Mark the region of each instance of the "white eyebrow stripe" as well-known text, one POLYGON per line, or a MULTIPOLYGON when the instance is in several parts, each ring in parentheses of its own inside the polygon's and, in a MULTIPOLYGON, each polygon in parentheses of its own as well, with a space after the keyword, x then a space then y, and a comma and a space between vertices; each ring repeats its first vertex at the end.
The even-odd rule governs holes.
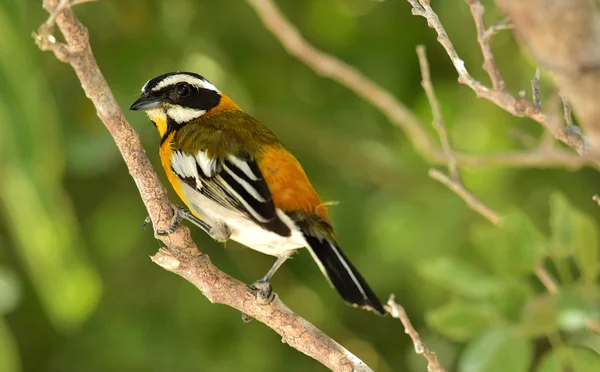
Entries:
POLYGON ((220 93, 220 92, 214 85, 209 82, 195 77, 190 75, 184 74, 175 74, 177 75, 172 75, 164 79, 153 88, 152 87, 152 91, 157 91, 162 89, 168 86, 174 85, 178 83, 185 82, 200 88, 211 90, 220 93))
POLYGON ((144 85, 141 90, 142 93, 145 92, 149 82, 151 81, 149 79, 144 85))

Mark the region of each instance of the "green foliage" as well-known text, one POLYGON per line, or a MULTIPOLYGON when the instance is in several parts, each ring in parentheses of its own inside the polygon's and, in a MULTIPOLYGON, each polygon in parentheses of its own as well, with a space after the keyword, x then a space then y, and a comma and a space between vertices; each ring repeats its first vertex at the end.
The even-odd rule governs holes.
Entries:
POLYGON ((459 259, 451 257, 439 257, 427 262, 422 263, 419 268, 420 274, 430 283, 464 296, 472 298, 488 298, 500 292, 502 287, 502 281, 489 274, 469 263, 459 259))
POLYGON ((593 219, 573 207, 565 197, 565 196, 559 193, 553 193, 550 198, 550 209, 551 211, 550 222, 552 233, 552 241, 550 254, 558 258, 566 258, 572 256, 581 272, 582 278, 588 283, 594 283, 597 277, 599 264, 598 259, 598 233, 596 224, 593 219))
POLYGON ((561 348, 548 353, 544 356, 535 372, 561 372, 567 370, 579 372, 595 372, 600 370, 600 356, 592 350, 579 348, 561 348))
POLYGON ((501 327, 499 328, 493 328, 473 339, 468 343, 459 361, 458 368, 459 372, 501 372, 505 371, 518 372, 527 372, 533 357, 533 346, 518 333, 513 329, 509 327, 501 327))
POLYGON ((12 159, 0 165, 1 176, 0 181, 0 201, 7 219, 7 226, 16 243, 16 253, 20 256, 53 325, 62 332, 71 332, 79 328, 92 313, 100 298, 102 285, 97 273, 88 260, 73 210, 61 182, 63 174, 63 151, 60 145, 60 126, 49 88, 42 73, 31 61, 32 47, 20 48, 18 32, 12 21, 0 8, 0 65, 1 71, 14 71, 10 74, 0 74, 6 82, 2 89, 8 94, 0 95, 0 115, 10 129, 4 131, 0 139, 3 157, 12 159), (35 110, 27 108, 32 104, 36 106, 35 110), (23 70, 16 68, 22 64, 23 70), (14 121, 10 118, 20 118, 14 121))
POLYGON ((520 210, 515 210, 504 215, 502 224, 500 228, 487 224, 480 224, 475 226, 472 233, 473 244, 488 266, 500 276, 519 276, 528 275, 532 273, 541 260, 546 242, 542 235, 533 224, 530 218, 520 210))
POLYGON ((0 314, 0 371, 5 372, 17 372, 21 371, 21 367, 19 359, 19 352, 17 342, 12 335, 8 326, 4 318, 0 314))
POLYGON ((463 300, 455 300, 445 305, 430 311, 426 314, 426 320, 428 325, 445 336, 457 342, 466 342, 489 327, 498 322, 499 316, 494 308, 487 304, 476 303, 463 300))

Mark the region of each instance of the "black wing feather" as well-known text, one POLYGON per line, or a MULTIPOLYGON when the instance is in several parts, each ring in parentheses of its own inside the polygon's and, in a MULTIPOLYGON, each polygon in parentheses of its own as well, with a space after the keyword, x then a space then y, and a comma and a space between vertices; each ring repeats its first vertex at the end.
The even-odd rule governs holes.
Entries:
POLYGON ((198 163, 196 168, 202 187, 197 188, 197 180, 193 177, 186 177, 175 172, 182 181, 199 192, 206 197, 225 207, 242 213, 247 217, 265 229, 286 237, 291 236, 291 229, 278 217, 269 188, 255 160, 248 157, 240 160, 245 162, 255 177, 250 177, 233 162, 223 158, 217 162, 214 174, 206 176, 198 163), (255 197, 247 188, 253 189, 260 199, 255 197), (228 170, 236 176, 231 175, 228 170))

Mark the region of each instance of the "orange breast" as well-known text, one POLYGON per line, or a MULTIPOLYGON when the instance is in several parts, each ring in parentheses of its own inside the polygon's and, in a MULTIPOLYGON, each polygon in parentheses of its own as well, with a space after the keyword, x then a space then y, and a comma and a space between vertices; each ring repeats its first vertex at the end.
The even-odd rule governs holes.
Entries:
POLYGON ((276 207, 288 212, 299 211, 306 213, 310 215, 315 214, 330 222, 329 217, 325 208, 319 197, 313 188, 298 160, 282 146, 276 146, 265 149, 257 160, 260 169, 268 185, 273 196, 273 200, 276 207))
POLYGON ((186 205, 191 212, 195 215, 194 211, 188 203, 188 201, 182 189, 182 182, 179 178, 171 169, 170 159, 172 158, 173 150, 170 144, 175 134, 173 131, 167 138, 163 143, 160 148, 160 156, 161 162, 166 173, 167 177, 173 188, 179 197, 186 205))

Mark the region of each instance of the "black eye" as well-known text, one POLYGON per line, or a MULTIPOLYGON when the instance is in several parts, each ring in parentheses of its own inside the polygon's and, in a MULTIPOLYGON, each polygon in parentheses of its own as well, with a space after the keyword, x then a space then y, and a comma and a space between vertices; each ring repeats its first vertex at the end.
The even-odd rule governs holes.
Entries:
POLYGON ((187 83, 180 83, 175 86, 175 90, 176 94, 180 97, 184 97, 189 95, 191 90, 191 88, 189 84, 187 83))

